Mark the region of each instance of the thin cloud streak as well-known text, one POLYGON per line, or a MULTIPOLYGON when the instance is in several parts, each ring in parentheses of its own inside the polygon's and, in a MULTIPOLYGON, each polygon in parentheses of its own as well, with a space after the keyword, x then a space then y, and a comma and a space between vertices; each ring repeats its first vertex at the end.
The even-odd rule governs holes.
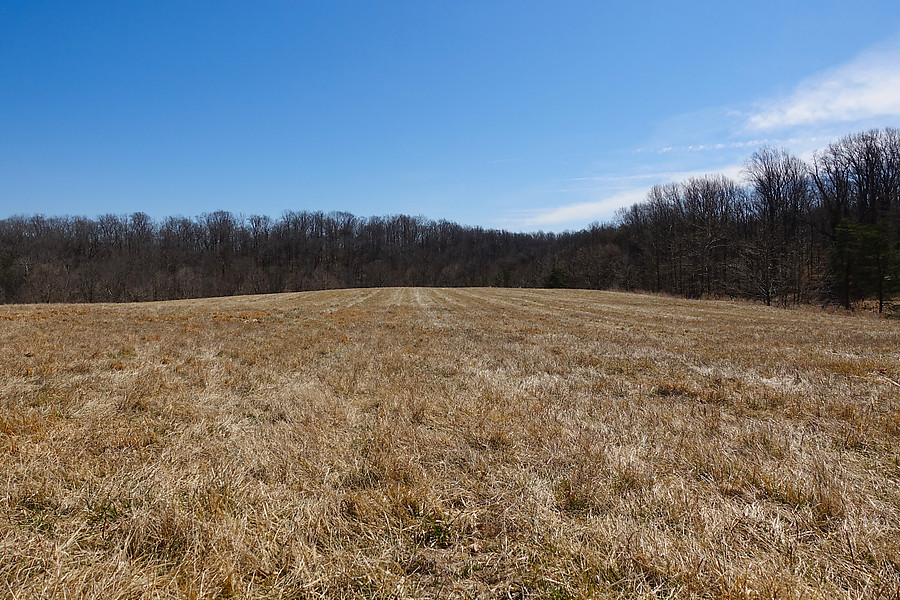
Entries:
POLYGON ((716 174, 724 174, 730 177, 738 177, 741 167, 735 164, 713 169, 703 170, 690 170, 668 171, 621 176, 601 176, 573 178, 566 181, 618 182, 621 181, 650 181, 657 183, 664 181, 680 181, 687 178, 716 174))
MULTIPOLYGON (((710 171, 698 171, 665 172, 636 176, 641 179, 646 179, 648 183, 615 193, 596 201, 572 203, 552 208, 523 211, 509 219, 505 225, 523 229, 532 229, 563 224, 578 226, 593 221, 610 219, 619 209, 626 208, 645 200, 652 186, 660 183, 680 182, 709 175, 721 175, 738 180, 741 176, 743 164, 734 164, 710 171)), ((578 180, 591 180, 591 178, 581 178, 578 180)))
POLYGON ((889 45, 883 45, 860 55, 849 62, 802 81, 788 97, 762 104, 757 111, 749 116, 746 124, 750 129, 760 131, 824 123, 849 122, 881 117, 900 117, 900 43, 895 41, 889 45))
POLYGON ((646 153, 665 154, 677 152, 694 152, 715 151, 733 149, 739 149, 751 147, 757 147, 773 143, 773 140, 763 139, 754 139, 754 140, 710 143, 682 146, 666 146, 657 149, 645 148, 640 148, 634 151, 635 154, 646 153))
POLYGON ((529 211, 523 216, 510 219, 511 224, 521 228, 534 228, 553 225, 594 220, 602 216, 612 214, 618 209, 629 206, 643 199, 646 194, 646 190, 633 190, 609 197, 595 202, 584 202, 560 206, 552 209, 529 211))

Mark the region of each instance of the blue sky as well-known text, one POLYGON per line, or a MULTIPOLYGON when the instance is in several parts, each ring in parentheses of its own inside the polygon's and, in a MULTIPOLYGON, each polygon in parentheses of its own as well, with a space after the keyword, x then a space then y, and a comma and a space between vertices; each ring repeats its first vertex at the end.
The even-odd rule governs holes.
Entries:
POLYGON ((0 0, 0 218, 15 214, 82 215, 144 211, 157 218, 172 215, 194 216, 219 209, 277 217, 285 210, 346 210, 362 216, 404 213, 486 227, 561 231, 612 219, 616 209, 641 199, 651 185, 712 171, 738 176, 741 163, 761 144, 783 146, 805 157, 842 135, 869 128, 900 126, 900 2, 892 0, 744 2, 392 1, 41 2, 0 0))

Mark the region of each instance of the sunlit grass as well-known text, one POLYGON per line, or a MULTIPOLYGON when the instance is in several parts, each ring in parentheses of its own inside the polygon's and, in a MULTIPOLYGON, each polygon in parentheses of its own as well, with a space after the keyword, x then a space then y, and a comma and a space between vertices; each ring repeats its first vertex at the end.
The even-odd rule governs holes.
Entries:
POLYGON ((73 598, 521 597, 887 598, 900 594, 900 325, 896 321, 736 303, 691 301, 590 291, 377 289, 122 305, 0 307, 0 509, 0 593, 10 598, 73 598))

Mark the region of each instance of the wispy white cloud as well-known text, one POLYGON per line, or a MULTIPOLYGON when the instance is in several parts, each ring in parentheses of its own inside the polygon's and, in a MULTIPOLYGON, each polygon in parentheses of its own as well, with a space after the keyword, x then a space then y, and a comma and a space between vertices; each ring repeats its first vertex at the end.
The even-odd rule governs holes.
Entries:
POLYGON ((659 123, 653 136, 638 148, 607 155, 588 168, 585 175, 565 179, 569 186, 541 193, 546 205, 508 214, 502 225, 523 230, 580 228, 592 221, 609 221, 618 210, 644 200, 652 186, 660 183, 679 182, 709 174, 721 174, 740 182, 744 162, 761 146, 782 147, 809 162, 816 150, 852 131, 870 127, 884 127, 900 120, 900 41, 899 37, 890 42, 879 45, 840 65, 800 81, 791 92, 780 98, 747 103, 741 106, 709 107, 671 117, 659 123))
POLYGON ((640 181, 649 182, 643 185, 650 186, 662 182, 679 181, 693 177, 700 177, 711 174, 721 174, 731 177, 739 177, 741 165, 737 163, 706 170, 674 170, 653 172, 630 175, 614 176, 599 176, 572 178, 567 181, 580 182, 599 182, 603 183, 632 182, 640 181))
POLYGON ((648 153, 665 154, 677 152, 694 152, 717 151, 734 149, 753 148, 772 143, 772 140, 764 139, 751 139, 753 140, 722 142, 678 146, 672 145, 664 146, 660 148, 638 148, 634 153, 648 153))
POLYGON ((633 190, 591 202, 582 202, 560 206, 549 209, 538 209, 530 211, 524 211, 518 216, 510 219, 508 224, 524 229, 538 228, 564 224, 585 223, 602 218, 606 218, 615 213, 618 209, 629 206, 643 199, 646 192, 642 190, 633 190))
POLYGON ((747 118, 747 127, 759 131, 827 123, 862 121, 866 119, 900 116, 900 44, 896 40, 891 43, 879 46, 860 55, 846 63, 801 81, 788 97, 761 103, 747 118))
POLYGON ((601 188, 593 190, 576 189, 564 190, 569 192, 578 191, 589 191, 599 199, 570 203, 550 208, 521 211, 505 221, 502 225, 523 229, 554 228, 560 226, 581 227, 590 222, 599 220, 604 221, 611 219, 619 209, 628 207, 645 200, 652 186, 659 183, 680 182, 693 178, 713 174, 723 175, 737 180, 741 177, 742 164, 735 163, 710 171, 697 170, 683 171, 668 171, 631 176, 606 178, 602 177, 577 178, 573 180, 591 182, 628 181, 641 182, 626 189, 606 190, 601 188))

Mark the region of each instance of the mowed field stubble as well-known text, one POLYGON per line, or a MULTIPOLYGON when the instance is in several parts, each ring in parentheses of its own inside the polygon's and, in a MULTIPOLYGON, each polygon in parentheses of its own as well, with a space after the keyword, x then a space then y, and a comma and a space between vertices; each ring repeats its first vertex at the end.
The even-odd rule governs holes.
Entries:
POLYGON ((0 307, 0 596, 10 598, 683 598, 896 598, 900 592, 900 321, 863 316, 591 291, 385 288, 121 305, 37 305, 0 307))

